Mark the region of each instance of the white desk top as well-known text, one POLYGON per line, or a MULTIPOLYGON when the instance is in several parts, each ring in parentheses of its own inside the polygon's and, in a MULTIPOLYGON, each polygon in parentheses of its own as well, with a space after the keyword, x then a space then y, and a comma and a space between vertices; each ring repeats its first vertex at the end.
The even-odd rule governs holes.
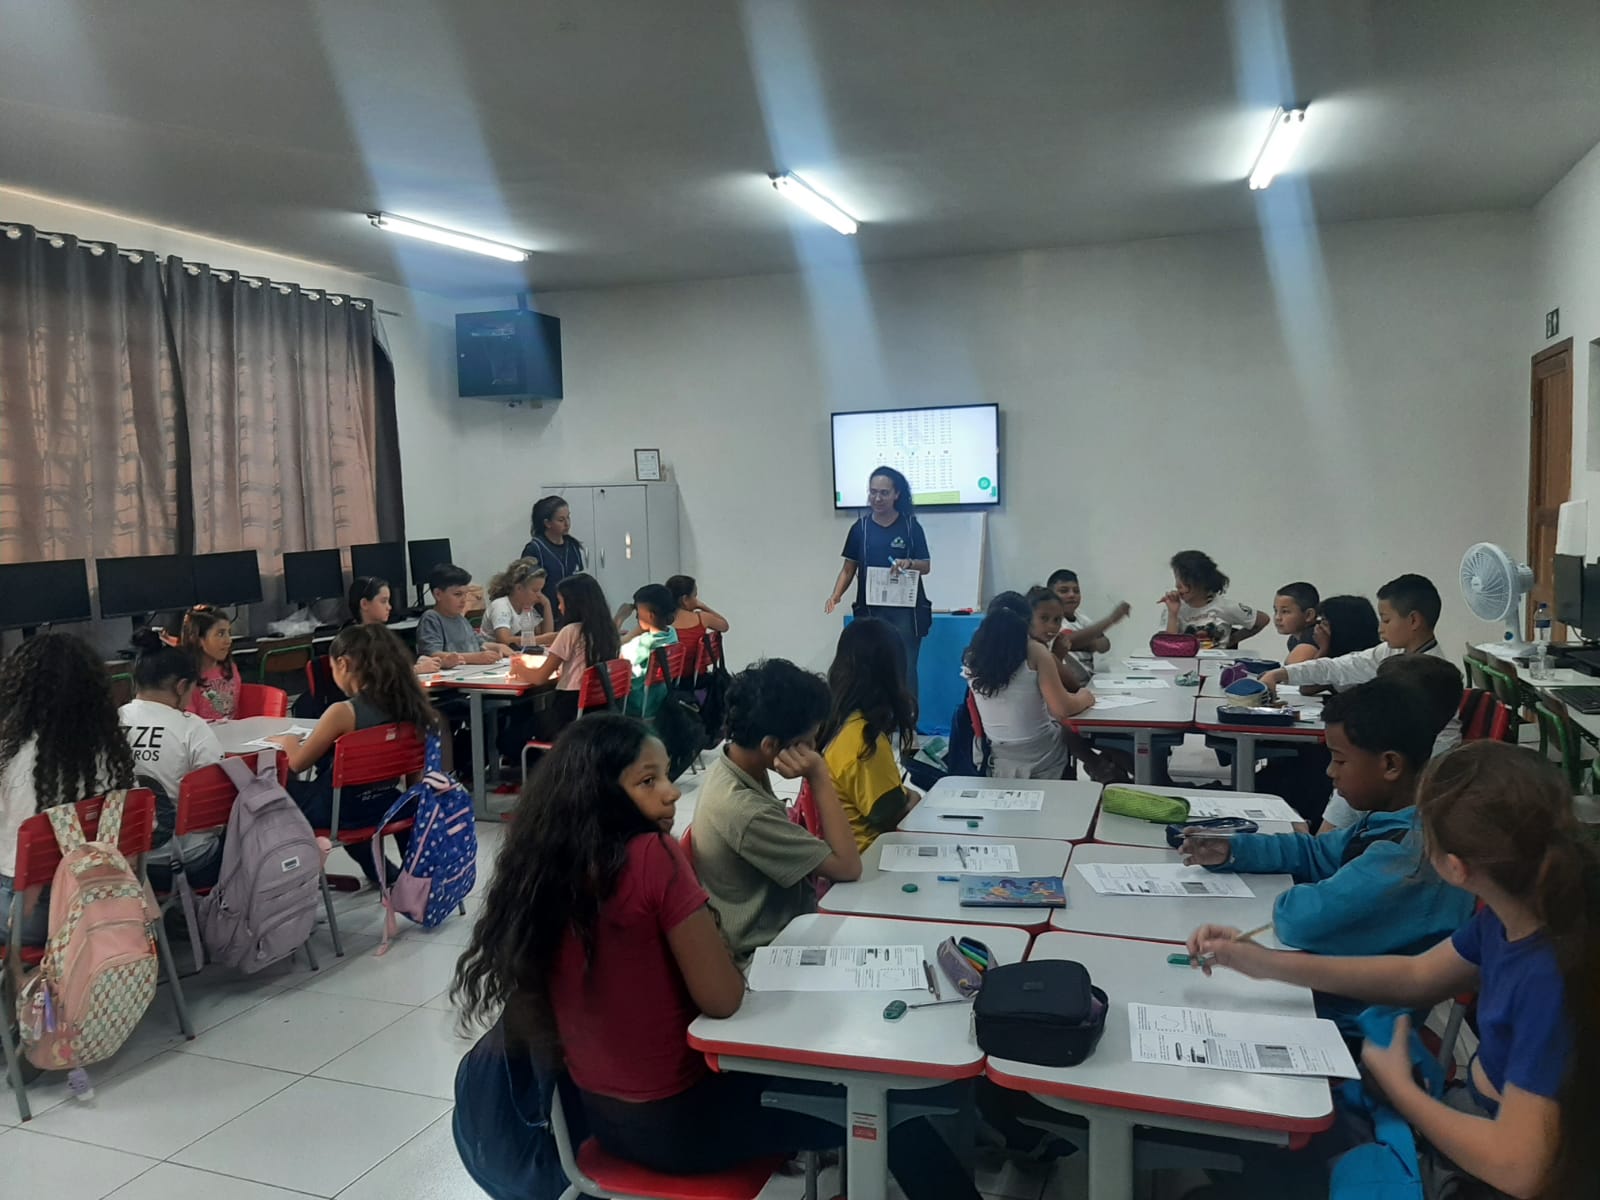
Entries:
MULTIPOLYGON (((950 836, 899 832, 881 835, 863 855, 863 877, 857 882, 835 883, 818 903, 822 912, 994 926, 1015 926, 1023 929, 1044 927, 1052 910, 1038 907, 960 907, 959 900, 960 882, 940 882, 936 872, 883 872, 878 867, 882 846, 898 844, 921 845, 945 843, 950 836), (917 891, 909 893, 902 890, 905 884, 916 884, 917 891)), ((1004 843, 1016 846, 1021 876, 1062 876, 1071 847, 1070 843, 1022 838, 972 837, 964 828, 959 831, 964 843, 1004 843)))
MULTIPOLYGON (((1096 821, 1093 842, 1115 845, 1167 848, 1165 835, 1166 825, 1102 811, 1096 821)), ((1193 800, 1247 800, 1259 797, 1277 805, 1282 803, 1281 798, 1261 794, 1191 788, 1139 785, 1140 790, 1193 800)), ((1264 834, 1295 832, 1294 824, 1286 821, 1258 821, 1259 831, 1264 834)))
MULTIPOLYGON (((1073 726, 1109 728, 1158 727, 1187 729, 1193 722, 1195 710, 1195 689, 1172 685, 1166 688, 1119 692, 1150 702, 1100 711, 1093 707, 1070 718, 1073 726)), ((1089 683, 1090 691, 1102 691, 1102 678, 1098 676, 1089 683)))
POLYGON ((1332 1120, 1332 1098, 1326 1079, 1215 1070, 1198 1067, 1132 1062, 1127 1006, 1132 1002, 1293 1016, 1315 1016, 1310 990, 1277 982, 1254 980, 1221 968, 1208 978, 1198 970, 1167 964, 1168 945, 1054 932, 1039 936, 1029 955, 1029 959, 1071 959, 1081 963, 1110 1000, 1105 1032, 1087 1061, 1073 1068, 1049 1067, 990 1057, 985 1071, 991 1080, 1013 1090, 1079 1100, 1086 1104, 1244 1127, 1302 1133, 1323 1130, 1332 1120))
MULTIPOLYGON (((720 1020, 701 1015, 689 1027, 689 1045, 707 1054, 933 1079, 967 1078, 980 1074, 983 1057, 974 1037, 969 1003, 908 1011, 899 1022, 884 1021, 882 1011, 894 998, 916 1003, 928 998, 926 993, 749 992, 736 1015, 720 1020)), ((796 918, 774 942, 780 945, 922 944, 927 961, 936 965, 937 946, 950 936, 968 936, 989 946, 999 964, 1022 961, 1030 935, 1017 929, 813 914, 796 918)), ((941 973, 940 982, 946 999, 955 993, 941 973)))
MULTIPOLYGON (((425 691, 458 690, 476 690, 495 694, 520 695, 536 687, 530 683, 510 680, 510 663, 503 661, 497 664, 483 665, 471 665, 418 677, 425 691)), ((553 678, 541 687, 555 687, 553 678)))
POLYGON ((302 718, 252 717, 215 723, 210 726, 227 754, 246 754, 259 748, 245 745, 255 739, 286 733, 293 726, 309 728, 315 725, 315 721, 302 718))
POLYGON ((1097 808, 1102 785, 1091 781, 999 780, 985 778, 945 776, 927 794, 922 801, 900 824, 900 832, 985 836, 1002 840, 1019 838, 1067 841, 1086 840, 1097 808), (1043 809, 1036 811, 995 811, 966 807, 938 807, 935 801, 967 789, 1004 788, 1044 791, 1043 809), (978 817, 978 828, 969 828, 965 816, 978 817))
POLYGON ((1293 884, 1288 874, 1239 874, 1255 894, 1250 898, 1208 897, 1201 898, 1101 895, 1095 892, 1075 865, 1082 863, 1179 863, 1179 855, 1171 849, 1112 845, 1085 844, 1074 847, 1066 879, 1068 907, 1051 910, 1051 929, 1184 944, 1193 930, 1204 923, 1219 923, 1250 930, 1272 921, 1275 898, 1293 884))

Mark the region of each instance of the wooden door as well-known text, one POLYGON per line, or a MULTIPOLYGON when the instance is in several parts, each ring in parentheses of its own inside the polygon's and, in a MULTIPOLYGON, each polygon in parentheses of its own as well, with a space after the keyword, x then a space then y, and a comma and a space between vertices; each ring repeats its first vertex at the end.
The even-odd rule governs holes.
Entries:
MULTIPOLYGON (((1571 497, 1572 391, 1572 342, 1570 338, 1535 355, 1532 360, 1527 560, 1535 573, 1535 585, 1526 606, 1527 637, 1532 638, 1534 614, 1540 601, 1555 609, 1553 577, 1558 508, 1571 497)), ((1564 634, 1564 627, 1555 627, 1551 635, 1559 640, 1564 634)))

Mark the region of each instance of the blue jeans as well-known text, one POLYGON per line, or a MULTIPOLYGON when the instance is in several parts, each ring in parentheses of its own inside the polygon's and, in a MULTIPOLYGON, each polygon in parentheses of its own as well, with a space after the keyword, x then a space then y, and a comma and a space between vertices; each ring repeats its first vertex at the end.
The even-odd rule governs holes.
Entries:
POLYGON ((918 662, 921 640, 916 631, 916 609, 907 607, 879 606, 866 606, 864 616, 882 621, 891 626, 900 634, 905 651, 904 674, 905 683, 912 696, 918 696, 918 662))
MULTIPOLYGON (((43 945, 48 937, 49 888, 44 887, 31 913, 23 917, 21 944, 32 946, 43 945)), ((13 878, 0 874, 0 946, 6 943, 6 928, 14 895, 13 878)))

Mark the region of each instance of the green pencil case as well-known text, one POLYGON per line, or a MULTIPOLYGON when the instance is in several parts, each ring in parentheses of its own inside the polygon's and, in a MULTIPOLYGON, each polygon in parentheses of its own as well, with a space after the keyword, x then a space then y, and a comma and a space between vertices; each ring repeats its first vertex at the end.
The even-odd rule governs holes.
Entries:
POLYGON ((1163 795, 1124 785, 1113 784, 1105 787, 1102 794, 1102 808, 1106 812, 1152 822, 1166 824, 1186 822, 1189 816, 1189 803, 1178 797, 1163 795))

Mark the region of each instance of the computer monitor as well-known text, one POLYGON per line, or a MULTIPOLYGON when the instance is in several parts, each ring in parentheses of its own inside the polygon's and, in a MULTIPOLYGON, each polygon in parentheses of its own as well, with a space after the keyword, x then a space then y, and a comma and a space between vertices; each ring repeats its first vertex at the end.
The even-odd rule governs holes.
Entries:
POLYGON ((1600 639, 1600 564, 1591 563, 1583 565, 1582 591, 1582 601, 1578 626, 1587 642, 1593 642, 1600 639))
POLYGON ((390 584, 392 593, 403 593, 406 576, 406 546, 400 542, 383 542, 350 547, 351 561, 351 570, 353 578, 368 577, 380 577, 390 584))
POLYGON ((191 555, 159 555, 122 558, 99 558, 95 560, 102 618, 108 619, 187 609, 196 602, 191 555))
POLYGON ((256 551, 252 549, 199 555, 193 557, 194 592, 198 602, 221 607, 260 603, 262 599, 261 575, 256 551))
POLYGON ((92 616, 86 560, 70 560, 0 565, 0 630, 29 628, 40 625, 90 620, 92 616))
POLYGON ((337 549, 287 552, 283 555, 286 602, 295 605, 308 605, 320 600, 342 597, 345 589, 341 557, 337 549))
POLYGON ((1584 580, 1584 564, 1581 555, 1556 554, 1554 558, 1553 582, 1555 619, 1565 626, 1583 628, 1584 580))
POLYGON ((408 542, 409 559, 412 583, 418 590, 426 588, 432 570, 438 565, 454 562, 449 538, 413 540, 408 542))

